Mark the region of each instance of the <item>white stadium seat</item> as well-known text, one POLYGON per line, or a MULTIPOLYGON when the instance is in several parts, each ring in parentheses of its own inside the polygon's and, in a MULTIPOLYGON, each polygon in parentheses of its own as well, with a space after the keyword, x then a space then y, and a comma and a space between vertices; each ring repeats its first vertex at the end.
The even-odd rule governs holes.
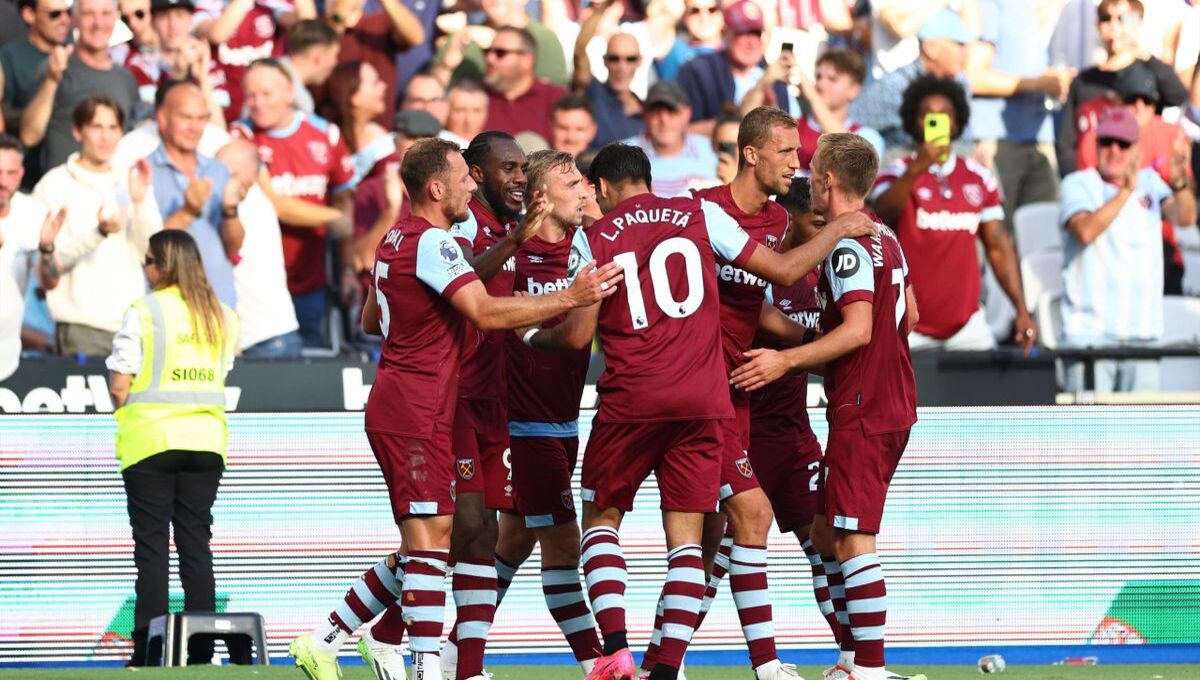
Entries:
POLYGON ((1018 254, 1022 258, 1034 253, 1046 250, 1062 249, 1062 237, 1059 225, 1059 204, 1055 202, 1039 202, 1023 205, 1015 211, 1013 217, 1013 225, 1018 254))
MULTIPOLYGON (((1167 347, 1195 347, 1200 344, 1200 298, 1176 296, 1165 296, 1164 301, 1164 326, 1163 345, 1167 347)), ((1161 369, 1161 390, 1166 391, 1200 391, 1200 359, 1179 357, 1168 357, 1163 359, 1161 369)))
POLYGON ((1063 252, 1059 250, 1043 250, 1022 257, 1020 266, 1025 298, 1028 304, 1032 304, 1039 300, 1043 293, 1057 294, 1062 292, 1064 286, 1062 270, 1063 266, 1063 252))

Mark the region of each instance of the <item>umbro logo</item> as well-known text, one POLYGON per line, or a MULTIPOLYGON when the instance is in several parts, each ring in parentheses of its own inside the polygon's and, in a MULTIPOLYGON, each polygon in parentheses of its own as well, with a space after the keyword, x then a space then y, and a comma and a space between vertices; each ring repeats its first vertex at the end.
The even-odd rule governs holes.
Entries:
POLYGON ((528 261, 532 264, 539 264, 543 262, 543 258, 541 256, 533 255, 528 255, 528 261))
POLYGON ((781 299, 778 303, 780 307, 791 309, 792 303, 789 299, 781 299))

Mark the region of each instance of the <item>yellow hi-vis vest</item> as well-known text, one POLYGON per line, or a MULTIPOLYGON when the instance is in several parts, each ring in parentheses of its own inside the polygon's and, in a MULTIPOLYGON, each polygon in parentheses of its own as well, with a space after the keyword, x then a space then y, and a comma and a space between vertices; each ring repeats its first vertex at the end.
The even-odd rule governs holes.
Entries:
POLYGON ((152 293, 133 303, 141 322, 142 364, 131 385, 126 405, 115 412, 117 421, 116 454, 122 470, 156 454, 171 450, 207 451, 226 456, 227 426, 225 414, 225 364, 237 348, 238 324, 236 315, 225 305, 225 338, 217 350, 199 341, 193 328, 189 311, 177 287, 172 286, 152 293))

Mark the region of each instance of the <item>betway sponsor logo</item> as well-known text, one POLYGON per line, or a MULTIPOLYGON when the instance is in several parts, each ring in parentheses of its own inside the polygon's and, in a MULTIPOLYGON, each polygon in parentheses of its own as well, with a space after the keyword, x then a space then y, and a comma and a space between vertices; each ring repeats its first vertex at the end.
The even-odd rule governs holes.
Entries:
MULTIPOLYGON (((112 413, 114 409, 105 375, 67 375, 62 389, 45 386, 34 387, 22 396, 7 388, 0 387, 0 413, 14 414, 29 413, 112 413)), ((241 388, 226 385, 226 411, 236 411, 241 394, 241 388)))
POLYGON ((324 175, 307 175, 297 176, 289 172, 271 178, 272 189, 278 194, 293 197, 311 196, 318 197, 325 197, 328 183, 328 177, 324 175))
POLYGON ((919 229, 938 231, 964 231, 974 234, 978 231, 980 220, 980 212, 955 212, 945 211, 929 212, 919 207, 916 214, 916 224, 919 229))
POLYGON ((534 296, 552 293, 558 291, 567 289, 570 283, 564 278, 560 278, 553 281, 549 281, 544 283, 532 280, 527 281, 527 292, 534 296))
POLYGON ((723 265, 717 265, 717 273, 718 277, 721 281, 760 287, 764 288, 768 282, 742 269, 729 264, 723 265))
POLYGON ((806 328, 815 329, 819 327, 821 313, 818 311, 801 311, 786 314, 791 320, 806 328))
POLYGON ((231 48, 224 44, 219 45, 217 56, 220 63, 231 66, 248 66, 256 60, 271 57, 274 49, 274 42, 269 40, 262 44, 255 46, 244 46, 231 48))

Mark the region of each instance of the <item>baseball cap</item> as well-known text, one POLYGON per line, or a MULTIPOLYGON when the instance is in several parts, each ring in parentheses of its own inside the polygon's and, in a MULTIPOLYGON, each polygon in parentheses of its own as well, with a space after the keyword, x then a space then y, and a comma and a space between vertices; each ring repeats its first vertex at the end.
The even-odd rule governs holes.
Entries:
POLYGON ((425 138, 438 136, 442 130, 441 126, 431 114, 423 110, 401 110, 396 112, 393 118, 393 131, 410 138, 425 138))
POLYGON ((1128 101, 1136 97, 1141 97, 1153 102, 1159 102, 1159 93, 1155 76, 1142 62, 1135 62, 1127 67, 1117 72, 1114 79, 1114 88, 1123 101, 1128 101))
POLYGON ((1096 139, 1114 139, 1131 144, 1136 143, 1139 137, 1139 129, 1138 124, 1132 113, 1123 107, 1111 106, 1102 112, 1099 118, 1096 130, 1096 139))
POLYGON ((960 16, 955 10, 944 9, 929 17, 918 31, 917 36, 919 40, 945 39, 964 44, 974 42, 977 38, 965 26, 960 16))
POLYGON ((656 83, 650 88, 644 101, 644 108, 649 108, 656 105, 666 106, 674 110, 686 106, 690 106, 690 102, 686 94, 676 82, 663 80, 656 83))
POLYGON ((175 9, 186 9, 189 11, 194 11, 194 3, 190 0, 152 0, 150 9, 152 13, 175 9))
POLYGON ((764 18, 761 8, 750 0, 740 0, 725 7, 723 14, 725 27, 735 35, 756 32, 762 32, 764 28, 764 18))

